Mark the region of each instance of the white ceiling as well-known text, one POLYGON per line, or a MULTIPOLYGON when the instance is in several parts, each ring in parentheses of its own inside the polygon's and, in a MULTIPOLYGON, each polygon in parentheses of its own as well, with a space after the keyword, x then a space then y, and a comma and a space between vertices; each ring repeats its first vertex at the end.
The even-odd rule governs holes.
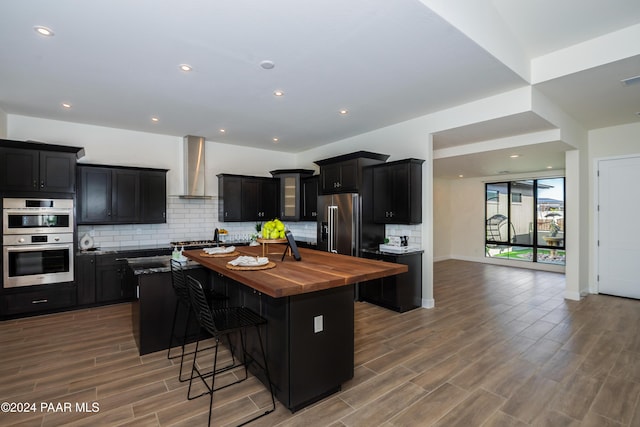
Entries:
MULTIPOLYGON (((430 0, 325 0, 321 1, 271 0, 204 1, 200 0, 92 0, 7 0, 0 2, 0 109, 9 113, 179 136, 200 134, 209 140, 290 152, 297 152, 530 84, 427 6, 430 0), (50 27, 56 35, 46 39, 32 30, 36 24, 50 27), (272 60, 276 66, 269 71, 259 67, 262 60, 272 60), (194 67, 186 74, 177 67, 184 62, 194 67), (284 90, 284 97, 272 96, 275 89, 284 90), (345 117, 337 113, 343 107, 350 111, 345 117), (60 108, 63 101, 72 104, 72 109, 60 108)), ((485 2, 503 19, 530 59, 640 22, 640 2, 636 0, 464 0, 485 2)), ((637 121, 638 98, 620 89, 619 76, 640 75, 640 57, 636 57, 548 81, 535 86, 587 129, 637 121)), ((551 124, 531 112, 437 133, 433 147, 442 148, 553 128, 551 124)), ((564 158, 552 143, 548 157, 564 158)))

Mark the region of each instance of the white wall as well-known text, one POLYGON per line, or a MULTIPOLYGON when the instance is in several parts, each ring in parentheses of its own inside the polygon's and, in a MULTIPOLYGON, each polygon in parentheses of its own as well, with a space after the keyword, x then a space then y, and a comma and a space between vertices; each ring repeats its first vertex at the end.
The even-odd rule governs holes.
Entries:
POLYGON ((7 114, 2 110, 0 110, 0 138, 4 139, 8 139, 7 132, 7 114))
MULTIPOLYGON (((588 256, 589 261, 588 275, 589 291, 594 293, 597 289, 596 273, 596 253, 597 249, 596 242, 596 200, 597 180, 596 171, 597 161, 602 159, 635 155, 640 155, 640 123, 630 124, 606 128, 597 129, 589 132, 588 143, 588 180, 589 184, 588 203, 588 231, 589 235, 588 256)), ((637 226, 635 223, 629 226, 637 226)))
POLYGON ((433 182, 433 244, 434 262, 451 258, 452 251, 451 246, 452 239, 451 232, 452 228, 451 189, 452 188, 451 181, 446 179, 439 179, 435 178, 433 182))

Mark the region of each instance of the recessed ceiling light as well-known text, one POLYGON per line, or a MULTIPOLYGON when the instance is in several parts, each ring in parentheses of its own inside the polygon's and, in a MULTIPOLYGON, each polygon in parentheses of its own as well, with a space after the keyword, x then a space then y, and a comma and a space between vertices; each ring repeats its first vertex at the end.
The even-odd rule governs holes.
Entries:
POLYGON ((548 167, 547 165, 547 169, 553 169, 553 166, 549 165, 548 167))
POLYGON ((180 64, 179 66, 180 70, 185 71, 183 72, 188 72, 192 71, 192 67, 190 65, 186 64, 180 64))
POLYGON ((275 137, 271 140, 273 140, 273 143, 277 143, 279 142, 279 138, 275 137))
POLYGON ((624 79, 620 81, 623 86, 628 86, 640 83, 640 75, 636 76, 624 79))
POLYGON ((347 115, 349 111, 346 109, 341 109, 340 111, 339 109, 339 113, 342 115, 347 115))
POLYGON ((69 109, 73 106, 71 104, 67 103, 63 103, 61 104, 63 108, 69 109))
POLYGON ((226 130, 222 128, 220 129, 219 130, 220 133, 225 133, 226 131, 226 130))
POLYGON ((509 156, 511 157, 509 158, 517 158, 521 156, 518 154, 513 154, 509 156))
POLYGON ((155 123, 159 122, 159 118, 157 117, 153 117, 152 116, 151 121, 155 123))
POLYGON ((461 174, 457 176, 460 178, 463 178, 465 176, 461 174))
POLYGON ((49 37, 54 36, 54 32, 50 29, 46 27, 42 26, 35 26, 34 29, 40 35, 49 37))
POLYGON ((284 94, 285 93, 281 90, 276 90, 273 92, 274 96, 279 97, 283 96, 284 94))
POLYGON ((275 66, 274 62, 270 60, 265 60, 261 62, 260 65, 263 69, 269 70, 274 68, 275 66))

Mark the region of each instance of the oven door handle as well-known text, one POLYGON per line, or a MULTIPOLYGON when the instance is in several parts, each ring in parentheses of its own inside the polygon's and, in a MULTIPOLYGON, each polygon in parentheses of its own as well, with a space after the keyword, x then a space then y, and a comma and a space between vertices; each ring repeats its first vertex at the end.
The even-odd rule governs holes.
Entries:
POLYGON ((55 244, 39 245, 34 245, 12 246, 5 246, 4 249, 8 252, 29 252, 49 250, 57 250, 67 248, 69 248, 73 245, 70 243, 59 243, 61 244, 53 243, 55 244))

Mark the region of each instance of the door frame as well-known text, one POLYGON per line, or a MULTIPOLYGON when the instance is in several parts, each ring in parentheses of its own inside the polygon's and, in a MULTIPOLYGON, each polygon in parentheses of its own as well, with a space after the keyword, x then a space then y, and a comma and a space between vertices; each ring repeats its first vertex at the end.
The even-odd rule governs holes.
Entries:
POLYGON ((599 173, 600 161, 622 160, 634 158, 640 158, 640 153, 632 154, 610 156, 595 158, 593 159, 594 175, 593 195, 594 195, 592 210, 594 214, 593 217, 593 240, 592 244, 593 252, 593 279, 589 285, 589 293, 599 294, 600 282, 599 283, 600 265, 600 260, 599 239, 600 231, 599 227, 600 221, 600 214, 598 209, 600 197, 599 173))

